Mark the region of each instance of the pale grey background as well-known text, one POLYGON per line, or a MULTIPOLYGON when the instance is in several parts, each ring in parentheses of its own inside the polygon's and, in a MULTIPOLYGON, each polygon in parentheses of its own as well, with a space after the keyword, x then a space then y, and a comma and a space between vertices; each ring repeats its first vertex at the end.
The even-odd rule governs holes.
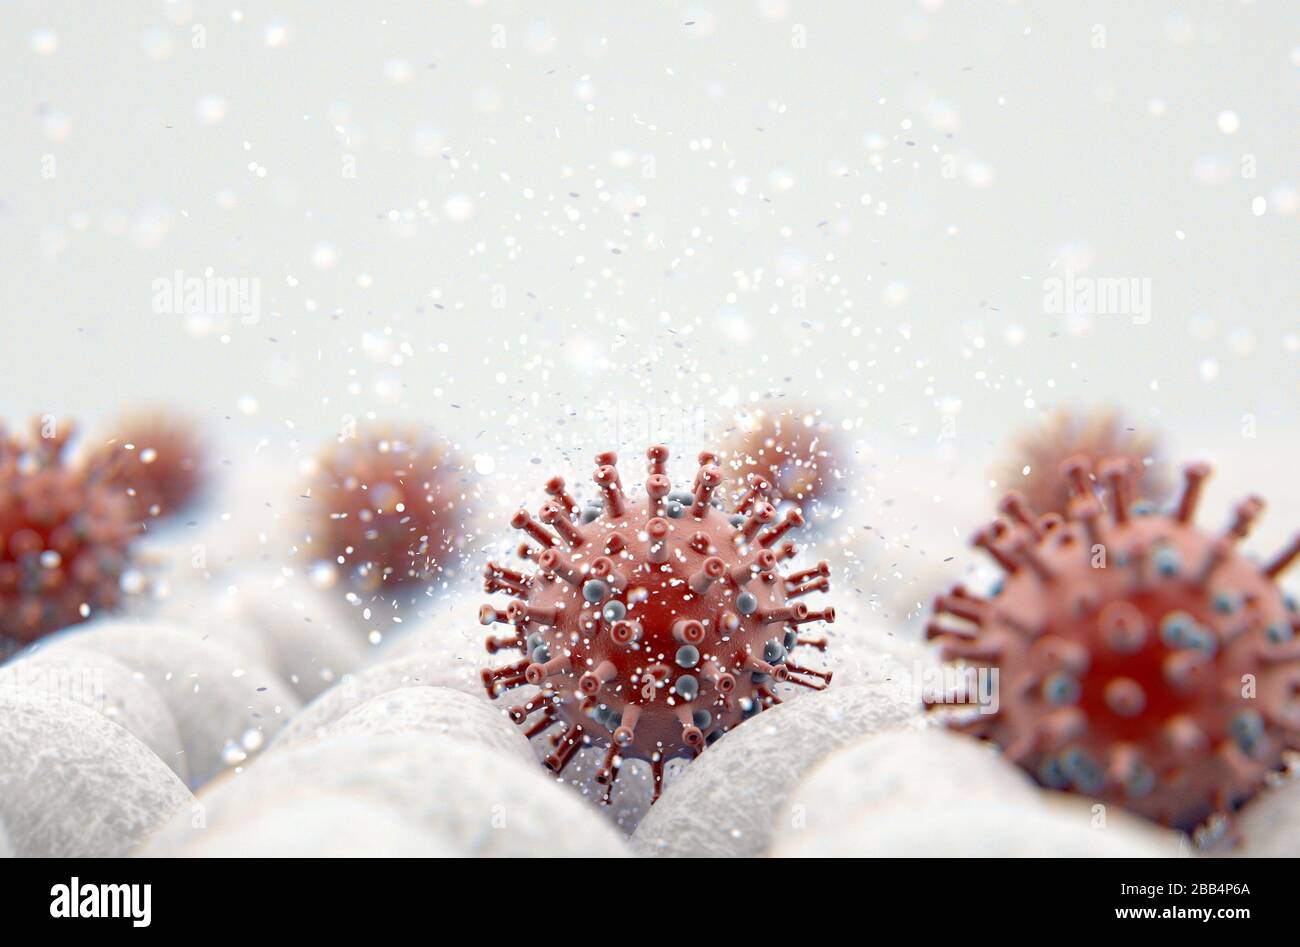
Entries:
MULTIPOLYGON (((851 428, 865 522, 902 531, 929 517, 957 549, 973 514, 947 506, 951 491, 973 489, 984 504, 988 470, 1010 431, 1057 404, 1119 404, 1140 427, 1165 430, 1177 453, 1206 455, 1230 468, 1230 485, 1296 499, 1300 329, 1296 306, 1298 17, 1295 3, 715 2, 632 4, 409 2, 4 3, 0 20, 0 415, 43 410, 95 419, 142 400, 189 408, 218 431, 233 470, 257 455, 292 465, 350 416, 368 412, 423 421, 453 436, 496 479, 502 508, 521 499, 505 472, 538 481, 555 466, 583 475, 593 450, 661 435, 692 454, 744 404, 776 391, 851 428), (201 324, 151 309, 153 280, 212 267, 217 276, 260 280, 261 323, 201 324), (1149 325, 1121 315, 1076 319, 1044 313, 1043 279, 1069 269, 1082 276, 1149 279, 1153 298, 1149 325)), ((1271 541, 1298 519, 1295 504, 1264 528, 1271 541)))

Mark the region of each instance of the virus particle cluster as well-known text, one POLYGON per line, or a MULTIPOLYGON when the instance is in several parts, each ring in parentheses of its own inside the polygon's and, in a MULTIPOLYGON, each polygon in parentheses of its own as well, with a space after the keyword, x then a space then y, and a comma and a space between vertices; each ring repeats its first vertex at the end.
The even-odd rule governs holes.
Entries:
POLYGON ((742 489, 758 479, 770 484, 773 498, 808 503, 826 500, 831 492, 839 463, 834 433, 830 426, 814 413, 787 408, 773 410, 759 409, 739 419, 737 427, 725 442, 721 453, 723 466, 730 481, 742 489))
POLYGON ((120 420, 107 440, 87 456, 86 465, 106 485, 127 496, 133 520, 140 522, 174 516, 196 502, 207 482, 207 447, 194 424, 187 418, 161 410, 133 414, 120 420))
POLYGON ((951 719, 952 725, 995 743, 1046 787, 1077 792, 1124 806, 1142 816, 1190 832, 1217 816, 1226 816, 1262 789, 1268 773, 1283 768, 1283 751, 1300 748, 1300 617, 1275 580, 1300 552, 1300 535, 1269 564, 1259 565, 1236 550, 1264 505, 1254 496, 1239 504, 1227 529, 1217 534, 1198 528, 1192 520, 1209 467, 1191 464, 1176 508, 1166 515, 1133 500, 1133 470, 1122 460, 1107 462, 1097 472, 1103 489, 1095 490, 1087 460, 1076 457, 1064 470, 1074 492, 1066 514, 1035 515, 1023 497, 1013 492, 1002 501, 1003 518, 973 539, 1007 572, 996 595, 982 599, 958 587, 936 601, 936 612, 946 617, 928 628, 945 658, 998 669, 998 699, 971 716, 951 719))
POLYGON ((37 421, 28 439, 0 429, 0 651, 83 621, 93 612, 118 606, 123 594, 122 584, 130 563, 130 545, 140 533, 125 496, 102 482, 89 468, 69 462, 66 451, 73 427, 37 421))
POLYGON ((1155 437, 1132 430, 1116 411, 1103 409, 1090 412, 1078 412, 1063 408, 1058 410, 1039 426, 1022 433, 1013 444, 1002 469, 997 472, 997 482, 1014 488, 1023 494, 1029 506, 1041 513, 1055 512, 1065 515, 1071 498, 1071 483, 1062 473, 1065 463, 1073 457, 1082 457, 1095 466, 1108 459, 1128 460, 1138 474, 1137 490, 1142 497, 1162 499, 1169 491, 1168 477, 1155 437))
POLYGON ((414 427, 378 426, 347 435, 322 454, 307 493, 307 547, 315 557, 342 566, 349 584, 365 593, 430 581, 440 569, 446 568, 464 536, 467 503, 463 466, 451 449, 433 435, 414 427))
POLYGON ((550 499, 535 517, 520 509, 511 523, 528 537, 518 551, 537 567, 527 574, 490 561, 485 571, 485 590, 513 596, 504 609, 485 604, 480 621, 505 625, 509 633, 487 640, 487 650, 519 649, 522 659, 481 673, 490 697, 524 684, 537 686, 537 694, 508 712, 531 739, 555 727, 545 765, 558 774, 583 744, 606 749, 597 777, 606 803, 624 758, 650 762, 655 795, 658 799, 666 760, 692 757, 752 714, 780 701, 773 685, 787 681, 820 690, 832 675, 795 664, 789 654, 800 645, 824 651, 826 639, 801 637, 797 626, 814 621, 834 622, 834 608, 811 611, 802 596, 829 588, 828 563, 785 576, 778 569, 797 552, 785 535, 801 521, 796 509, 781 518, 758 484, 743 495, 730 513, 723 509, 717 491, 725 479, 716 455, 704 452, 691 490, 674 490, 666 473, 668 449, 657 445, 648 451, 649 469, 642 499, 624 493, 612 453, 599 454, 594 479, 603 499, 580 507, 557 476, 545 486, 550 499))

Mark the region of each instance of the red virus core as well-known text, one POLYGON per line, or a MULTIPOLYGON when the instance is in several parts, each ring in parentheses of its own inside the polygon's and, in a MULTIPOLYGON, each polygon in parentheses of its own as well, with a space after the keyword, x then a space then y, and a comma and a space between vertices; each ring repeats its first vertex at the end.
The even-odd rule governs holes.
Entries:
POLYGON ((384 426, 362 431, 338 442, 320 458, 318 472, 308 492, 310 547, 316 555, 346 567, 349 583, 365 591, 427 581, 450 560, 452 552, 464 538, 467 499, 462 484, 464 468, 451 450, 435 437, 420 430, 384 426))
POLYGON ((191 421, 178 415, 159 410, 127 417, 118 422, 110 439, 87 458, 87 466, 107 484, 126 495, 131 506, 133 519, 138 522, 174 515, 196 501, 205 484, 207 447, 191 421))
POLYGON ((0 428, 0 651, 83 621, 94 611, 116 607, 122 598, 122 579, 130 560, 129 547, 139 533, 124 495, 102 483, 85 468, 68 463, 65 450, 73 432, 72 425, 37 421, 30 439, 13 436, 0 428))
POLYGON ((1256 496, 1239 503, 1228 529, 1216 534, 1195 527, 1193 517, 1208 466, 1187 466, 1182 496, 1169 515, 1132 501, 1132 467, 1121 461, 1102 464, 1097 492, 1085 459, 1066 464, 1073 495, 1066 515, 1034 515, 1021 495, 1010 493, 1001 506, 1006 517, 977 535, 973 543, 989 553, 1007 573, 999 591, 985 600, 958 587, 936 601, 935 612, 950 619, 929 625, 928 636, 942 642, 942 656, 998 669, 998 700, 975 715, 950 721, 953 726, 994 742, 1043 785, 1115 802, 1147 818, 1187 831, 1234 810, 1262 789, 1267 773, 1283 768, 1282 752, 1300 747, 1300 618, 1275 581, 1300 552, 1300 535, 1270 563, 1261 566, 1235 550, 1264 506, 1256 496))
POLYGON ((667 447, 650 447, 644 499, 624 494, 612 453, 599 454, 594 479, 604 498, 580 507, 557 476, 546 485, 550 498, 536 518, 521 509, 511 523, 530 537, 519 549, 537 568, 527 574, 490 561, 485 571, 485 590, 514 596, 504 609, 485 604, 480 620, 510 626, 509 635, 487 639, 487 650, 520 649, 522 660, 481 673, 490 697, 525 684, 538 686, 537 695, 508 711, 531 739, 558 724, 545 765, 558 774, 583 744, 604 747, 607 753, 596 777, 606 802, 623 758, 649 761, 653 767, 655 799, 661 791, 663 764, 673 758, 690 758, 750 715, 780 701, 773 684, 788 681, 819 691, 832 675, 798 665, 788 655, 800 645, 825 650, 825 638, 800 638, 796 626, 815 621, 834 622, 834 608, 813 612, 800 598, 829 587, 828 563, 785 576, 778 569, 797 552, 785 535, 802 521, 796 509, 780 518, 759 487, 749 490, 728 513, 714 494, 724 479, 715 454, 704 453, 691 491, 675 491, 666 475, 667 447))

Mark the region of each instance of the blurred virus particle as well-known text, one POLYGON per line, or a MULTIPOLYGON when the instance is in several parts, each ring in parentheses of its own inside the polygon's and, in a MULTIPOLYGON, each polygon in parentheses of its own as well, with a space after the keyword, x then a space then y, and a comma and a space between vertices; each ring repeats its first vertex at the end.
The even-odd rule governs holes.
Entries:
POLYGON ((580 507, 558 476, 545 485, 549 497, 536 518, 520 509, 511 523, 528 537, 518 552, 537 567, 527 574, 490 561, 485 570, 485 590, 513 596, 504 609, 485 604, 479 620, 508 626, 509 634, 487 639, 487 650, 519 649, 523 659, 481 673, 490 697, 527 683, 540 690, 508 713, 531 739, 558 725, 544 764, 558 774, 584 744, 606 749, 596 777, 607 801, 624 758, 650 762, 655 799, 661 792, 664 763, 673 758, 691 758, 746 718, 780 701, 774 685, 788 681, 815 690, 825 689, 832 675, 796 664, 789 654, 801 645, 824 651, 826 639, 801 637, 797 626, 815 621, 834 622, 834 608, 812 611, 802 597, 829 589, 828 563, 783 576, 779 568, 797 552, 785 535, 803 521, 797 508, 779 516, 761 488, 750 489, 728 513, 715 493, 725 480, 716 455, 703 452, 691 490, 674 490, 666 473, 668 449, 650 447, 644 499, 623 493, 613 452, 598 454, 594 479, 603 499, 580 507))
POLYGON ((138 522, 173 516, 194 504, 199 498, 206 484, 208 448, 193 422, 181 415, 160 409, 126 416, 116 423, 108 440, 90 453, 86 460, 87 467, 107 485, 123 493, 128 499, 134 519, 138 522))
POLYGON ((738 418, 735 430, 725 440, 721 454, 723 467, 730 481, 741 489, 760 480, 769 484, 774 498, 808 504, 829 499, 839 467, 838 446, 832 427, 813 412, 805 412, 790 408, 759 409, 738 418))
POLYGON ((1062 473, 1066 460, 1081 456, 1094 466, 1108 459, 1129 460, 1138 475, 1138 495, 1157 500, 1165 499, 1170 489, 1169 478, 1156 437, 1130 428, 1117 411, 1106 409, 1083 412, 1062 408, 1052 414, 1037 427, 1023 432, 1015 439, 996 480, 1004 488, 1013 488, 1023 494, 1029 506, 1039 512, 1066 514, 1071 497, 1071 484, 1062 473))
POLYGON ((449 568, 465 536, 468 500, 464 488, 465 469, 451 448, 436 436, 419 428, 380 425, 349 433, 322 453, 306 496, 309 505, 307 547, 316 558, 330 561, 343 570, 348 585, 370 594, 384 589, 431 581, 440 571, 449 568))
POLYGON ((130 582, 130 545, 141 533, 124 495, 106 485, 86 467, 69 462, 67 448, 74 427, 48 418, 35 420, 30 438, 14 435, 0 427, 0 649, 10 649, 82 621, 98 611, 118 607, 130 582))
POLYGON ((935 601, 935 612, 949 618, 929 625, 928 637, 940 640, 942 657, 997 670, 996 702, 979 692, 980 713, 950 720, 951 725, 993 742, 1046 787, 1082 793, 1188 832, 1234 810, 1262 789, 1269 773, 1283 768, 1283 752, 1300 748, 1300 617, 1276 581, 1300 552, 1300 534, 1272 561, 1261 566, 1236 550, 1264 505, 1256 496, 1239 503, 1226 530, 1211 534, 1192 523, 1208 466, 1190 464, 1177 506, 1165 515, 1133 500, 1133 470, 1123 459, 1104 463, 1098 473, 1105 490, 1095 493, 1087 460, 1078 457, 1065 465, 1073 496, 1066 514, 1035 515, 1022 496, 1011 492, 1002 503, 1003 518, 973 539, 1007 574, 991 598, 973 596, 960 586, 935 601))

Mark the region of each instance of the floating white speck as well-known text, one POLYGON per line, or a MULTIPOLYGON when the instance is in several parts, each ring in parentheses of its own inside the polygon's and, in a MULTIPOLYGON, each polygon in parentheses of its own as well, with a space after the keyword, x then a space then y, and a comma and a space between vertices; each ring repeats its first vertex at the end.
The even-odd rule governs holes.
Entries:
POLYGON ((773 191, 780 193, 788 192, 794 188, 796 182, 792 172, 784 168, 773 169, 768 178, 769 185, 773 191))
POLYGON ((1220 132, 1226 135, 1233 135, 1239 130, 1240 122, 1238 115, 1233 110, 1224 110, 1219 113, 1217 119, 1217 125, 1220 132))
POLYGON ((55 109, 44 112, 41 117, 41 125, 42 131, 51 141, 60 142, 67 140, 70 136, 72 131, 72 123, 70 117, 60 110, 55 109))
POLYGON ((206 126, 216 125, 224 119, 228 111, 227 101, 218 95, 208 94, 199 99, 196 105, 196 117, 199 123, 206 126))
POLYGON ((396 58, 387 61, 384 66, 384 75, 387 80, 396 84, 404 84, 410 82, 414 77, 415 71, 410 62, 404 59, 396 58))
POLYGON ((337 570, 333 563, 323 561, 313 565, 308 571, 308 579, 315 588, 322 589, 333 588, 337 583, 337 570))
POLYGON ((29 36, 29 47, 35 54, 48 56, 55 54, 59 47, 59 39, 56 32, 47 28, 41 28, 33 31, 29 36))
POLYGON ((470 197, 458 194, 450 196, 445 203, 444 211, 451 221, 462 222, 471 218, 474 212, 474 203, 470 197))
POLYGON ((285 46, 289 40, 289 29, 286 23, 279 21, 273 21, 266 26, 263 36, 264 45, 270 48, 277 48, 285 46))
POLYGON ((1233 179, 1235 171, 1232 161, 1226 156, 1222 154, 1201 154, 1194 159, 1192 167, 1192 177, 1197 184, 1208 186, 1225 184, 1233 179))
POLYGON ((444 135, 434 127, 425 125, 415 128, 412 133, 411 142, 413 151, 419 156, 429 158, 437 157, 441 152, 445 144, 444 135))
POLYGON ((1270 200, 1274 213, 1285 216, 1293 216, 1300 207, 1300 197, 1295 186, 1289 183, 1283 183, 1274 187, 1270 194, 1270 200))
POLYGON ((888 283, 882 292, 881 298, 885 305, 892 307, 896 307, 904 305, 910 297, 910 287, 905 283, 898 281, 888 283))
POLYGON ((977 188, 986 188, 992 186, 995 177, 993 168, 983 161, 975 160, 967 163, 964 170, 965 176, 970 185, 977 188))
POLYGON ((175 42, 173 36, 167 31, 159 27, 155 27, 146 31, 141 38, 141 47, 146 57, 155 62, 161 62, 171 57, 175 48, 175 42))
POLYGON ((138 595, 144 593, 148 585, 148 579, 143 569, 126 569, 120 577, 119 586, 123 593, 130 595, 138 595))
POLYGON ((1164 21, 1164 33, 1167 40, 1172 44, 1178 46, 1187 46, 1194 40, 1196 32, 1195 24, 1187 14, 1182 12, 1176 12, 1168 15, 1164 21))
POLYGON ((1238 357, 1247 357, 1255 351, 1255 338, 1252 332, 1243 326, 1234 329, 1229 333, 1227 341, 1229 352, 1238 357))

